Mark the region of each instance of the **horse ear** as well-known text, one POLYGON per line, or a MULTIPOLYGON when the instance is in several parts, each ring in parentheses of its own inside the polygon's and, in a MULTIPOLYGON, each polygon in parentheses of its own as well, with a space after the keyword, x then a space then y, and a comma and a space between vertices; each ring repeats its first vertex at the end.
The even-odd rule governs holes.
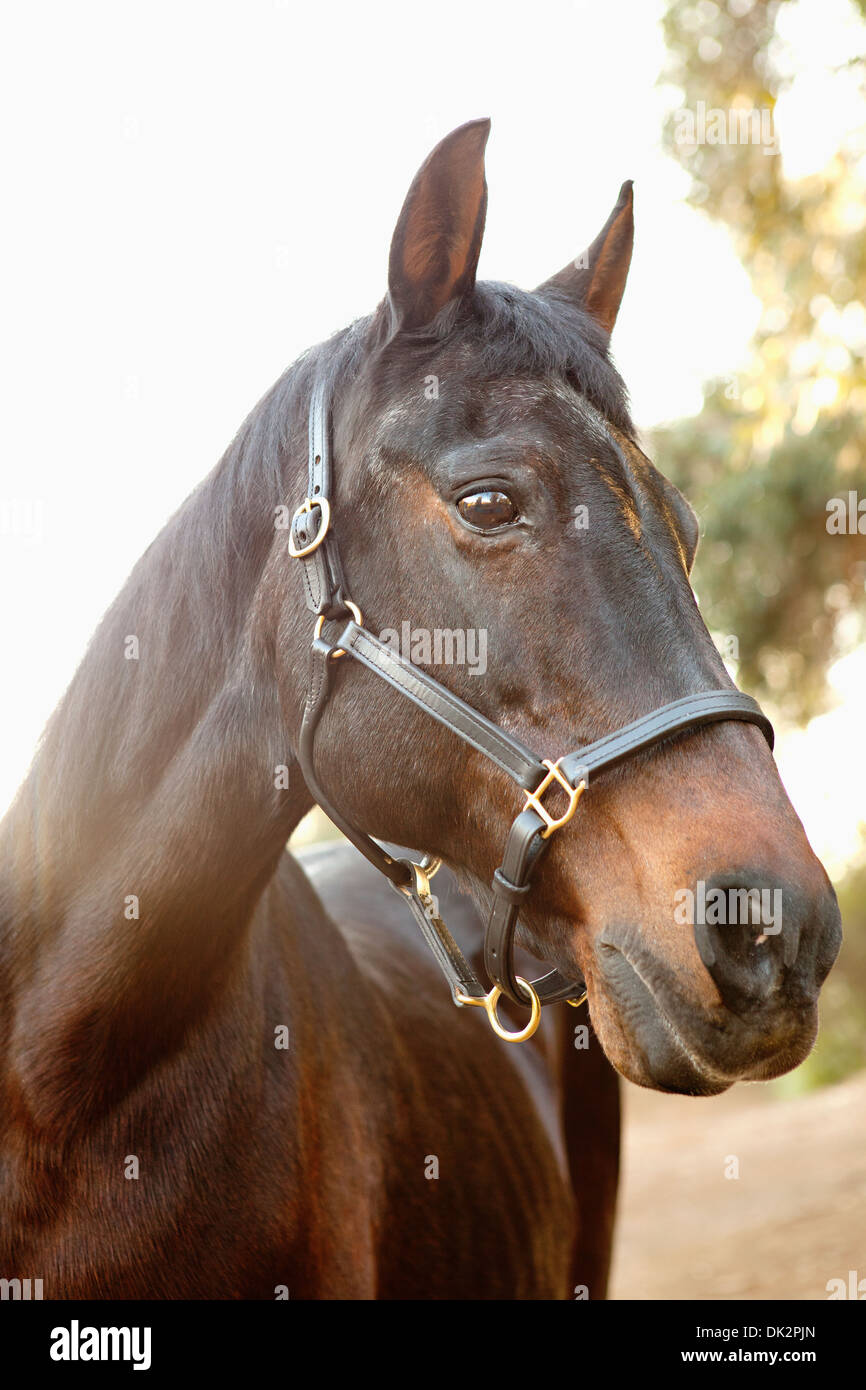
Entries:
POLYGON ((449 134, 436 146, 417 173, 404 202, 392 240, 389 263, 389 295, 393 330, 426 326, 449 301, 473 288, 484 228, 487 200, 487 188, 484 171, 484 152, 490 129, 489 118, 466 123, 449 134))
POLYGON ((631 260, 634 234, 632 180, 622 185, 617 202, 604 227, 586 252, 537 289, 541 293, 550 289, 557 290, 589 313, 610 333, 617 317, 631 260))

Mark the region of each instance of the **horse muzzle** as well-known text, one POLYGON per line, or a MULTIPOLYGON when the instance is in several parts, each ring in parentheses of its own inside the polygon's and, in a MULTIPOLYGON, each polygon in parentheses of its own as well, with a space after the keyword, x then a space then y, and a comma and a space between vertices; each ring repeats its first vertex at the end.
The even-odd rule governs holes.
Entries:
POLYGON ((697 959, 690 969, 672 965, 648 950, 638 928, 605 928, 596 941, 592 968, 586 971, 593 1025, 610 1060, 625 1077, 644 1087, 695 1095, 718 1094, 739 1080, 769 1080, 799 1066, 813 1046, 817 1030, 817 993, 838 954, 841 938, 839 910, 831 887, 826 895, 812 910, 809 921, 785 925, 788 935, 768 936, 757 927, 748 932, 738 926, 713 932, 696 928, 697 959))

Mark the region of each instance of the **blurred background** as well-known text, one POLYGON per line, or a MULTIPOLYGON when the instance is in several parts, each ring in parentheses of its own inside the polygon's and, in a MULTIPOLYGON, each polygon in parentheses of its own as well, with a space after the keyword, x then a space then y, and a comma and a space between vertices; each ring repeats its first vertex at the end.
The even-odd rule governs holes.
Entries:
MULTIPOLYGON (((4 218, 0 560, 5 668, 0 736, 0 806, 6 806, 97 621, 154 533, 217 459, 250 407, 299 351, 375 305, 384 291, 390 235, 409 181, 432 144, 469 117, 491 115, 488 227, 479 275, 536 285, 593 240, 626 177, 635 178, 636 252, 613 343, 650 455, 689 495, 703 523, 694 583, 707 622, 737 681, 765 704, 779 731, 778 761, 791 797, 838 888, 846 934, 841 958, 824 991, 820 1040, 809 1060, 782 1081, 699 1103, 627 1090, 626 1176, 614 1290, 621 1297, 827 1297, 826 1281, 866 1267, 866 847, 863 726, 866 677, 866 0, 613 0, 575 3, 297 4, 292 0, 6 5, 0 54, 4 218), (742 1159, 739 1181, 722 1176, 727 1155, 742 1159)), ((320 815, 300 827, 299 842, 329 833, 320 815)))

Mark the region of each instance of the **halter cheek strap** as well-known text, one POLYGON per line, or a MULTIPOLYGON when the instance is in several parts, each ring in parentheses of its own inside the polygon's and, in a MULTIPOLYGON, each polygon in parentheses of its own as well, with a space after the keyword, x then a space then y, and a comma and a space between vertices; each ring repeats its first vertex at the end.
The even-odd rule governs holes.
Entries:
POLYGON ((564 1000, 577 1005, 587 997, 584 982, 555 970, 531 983, 516 975, 513 964, 514 939, 520 910, 529 895, 533 874, 553 834, 569 823, 592 777, 671 736, 727 719, 757 723, 772 749, 774 730, 754 699, 736 690, 709 690, 671 702, 620 729, 553 762, 542 758, 363 628, 361 611, 346 597, 344 577, 332 525, 329 413, 324 385, 317 386, 311 402, 308 496, 293 515, 288 552, 302 564, 306 605, 316 617, 310 660, 310 679, 298 745, 299 762, 310 793, 334 823, 403 896, 447 980, 456 1004, 484 1006, 494 1032, 510 1042, 530 1037, 538 1025, 542 1005, 564 1000), (330 695, 335 662, 345 656, 366 667, 506 773, 524 793, 526 803, 511 826, 501 864, 492 877, 492 906, 485 934, 484 964, 494 987, 485 990, 440 916, 429 883, 441 862, 425 858, 420 864, 393 857, 371 837, 346 820, 318 784, 314 756, 316 729, 330 695), (519 1032, 505 1031, 498 1019, 497 1004, 501 994, 531 1009, 529 1023, 519 1032), (565 811, 554 816, 548 801, 557 788, 568 799, 565 811), (331 618, 344 624, 333 640, 325 635, 324 626, 331 618))

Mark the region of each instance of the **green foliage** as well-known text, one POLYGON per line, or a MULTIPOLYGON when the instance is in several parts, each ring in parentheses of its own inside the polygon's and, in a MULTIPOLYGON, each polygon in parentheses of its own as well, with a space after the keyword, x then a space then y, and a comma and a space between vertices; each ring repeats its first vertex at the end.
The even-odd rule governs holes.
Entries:
POLYGON ((854 458, 863 477, 863 440, 855 442, 860 422, 846 413, 822 418, 807 437, 789 431, 765 459, 754 459, 750 447, 750 423, 733 414, 720 389, 709 390, 702 415, 655 433, 655 455, 660 467, 687 493, 701 520, 703 536, 692 579, 706 620, 713 633, 736 636, 739 654, 738 679, 744 686, 770 701, 781 715, 793 723, 819 712, 826 700, 826 667, 848 649, 862 630, 861 598, 866 580, 866 536, 828 533, 827 500, 837 494, 846 498, 858 479, 846 461, 854 458))

